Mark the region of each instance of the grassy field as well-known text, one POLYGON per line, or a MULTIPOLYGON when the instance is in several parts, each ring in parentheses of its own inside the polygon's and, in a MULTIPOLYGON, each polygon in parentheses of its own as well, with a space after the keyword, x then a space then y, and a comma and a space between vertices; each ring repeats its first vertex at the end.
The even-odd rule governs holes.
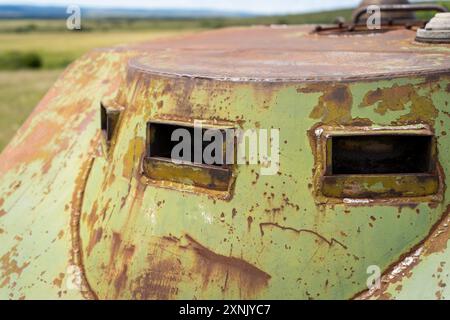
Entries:
POLYGON ((49 88, 53 84, 60 73, 60 70, 22 70, 18 71, 4 71, 0 72, 0 151, 4 148, 8 142, 27 117, 37 103, 49 88))
POLYGON ((148 31, 135 32, 118 31, 106 32, 75 32, 69 33, 47 32, 13 33, 0 33, 0 53, 5 52, 33 52, 38 53, 42 60, 43 64, 42 68, 35 70, 0 70, 0 152, 5 146, 27 117, 31 111, 55 81, 64 66, 92 48, 127 43, 136 42, 163 37, 168 37, 192 31, 180 31, 173 30, 161 31, 148 31))
POLYGON ((45 32, 15 33, 0 33, 0 53, 24 53, 24 52, 37 54, 41 60, 43 69, 48 69, 63 68, 78 57, 89 50, 96 47, 102 47, 119 44, 123 44, 143 41, 163 37, 167 37, 181 32, 179 31, 143 31, 135 32, 113 31, 111 32, 45 32))

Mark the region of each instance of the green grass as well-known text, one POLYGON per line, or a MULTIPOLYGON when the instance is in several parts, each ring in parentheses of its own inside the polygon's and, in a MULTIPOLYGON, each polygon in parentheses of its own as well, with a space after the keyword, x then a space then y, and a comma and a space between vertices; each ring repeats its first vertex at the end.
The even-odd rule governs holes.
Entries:
POLYGON ((19 52, 23 54, 33 54, 38 55, 41 61, 43 69, 53 69, 62 68, 86 52, 94 48, 145 41, 163 37, 167 37, 180 34, 180 31, 155 31, 150 30, 137 32, 125 31, 95 32, 45 32, 15 33, 0 33, 0 70, 11 69, 11 66, 6 65, 2 65, 2 61, 7 59, 11 52, 19 52))
POLYGON ((0 72, 0 151, 4 148, 9 141, 28 116, 32 110, 55 81, 62 70, 39 70, 37 71, 25 70, 19 71, 4 71, 0 72))
POLYGON ((32 52, 11 51, 8 51, 0 53, 0 70, 6 70, 29 69, 38 69, 42 67, 42 60, 39 54, 32 52))
MULTIPOLYGON (((7 63, 6 69, 17 69, 13 64, 19 60, 30 59, 30 52, 37 52, 42 59, 45 69, 36 70, 0 71, 0 151, 2 150, 36 105, 52 85, 61 72, 63 67, 84 53, 96 47, 108 46, 136 42, 177 35, 193 31, 186 31, 173 31, 109 32, 105 33, 99 32, 77 32, 69 33, 47 32, 18 33, 0 34, 0 68, 3 61, 7 63)), ((21 63, 30 63, 25 61, 21 63)))

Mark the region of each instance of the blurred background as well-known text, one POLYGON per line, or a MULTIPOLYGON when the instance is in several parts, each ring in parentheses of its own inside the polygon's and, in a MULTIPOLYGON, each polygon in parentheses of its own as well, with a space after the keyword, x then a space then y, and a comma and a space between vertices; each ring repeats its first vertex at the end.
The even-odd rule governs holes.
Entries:
MULTIPOLYGON (((93 48, 143 41, 205 30, 236 26, 283 24, 330 23, 338 17, 342 17, 349 21, 353 10, 361 0, 163 0, 130 0, 126 1, 114 0, 42 0, 28 1, 0 0, 0 151, 2 150, 35 106, 55 81, 64 68, 78 57, 93 48), (81 9, 81 30, 69 31, 66 26, 66 21, 70 14, 66 13, 68 5, 78 5, 81 9)), ((432 1, 446 6, 450 8, 450 1, 432 1)))

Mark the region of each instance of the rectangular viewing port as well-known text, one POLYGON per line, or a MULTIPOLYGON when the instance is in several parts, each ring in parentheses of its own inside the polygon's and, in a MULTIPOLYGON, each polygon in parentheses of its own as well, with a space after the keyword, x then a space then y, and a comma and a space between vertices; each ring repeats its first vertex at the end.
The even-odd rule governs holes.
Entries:
POLYGON ((121 109, 116 109, 109 107, 103 102, 100 105, 100 127, 107 146, 109 148, 111 144, 113 137, 115 131, 119 120, 120 112, 121 114, 121 109))
MULTIPOLYGON (((220 191, 227 191, 231 183, 232 174, 231 165, 226 164, 227 143, 232 142, 227 140, 226 128, 211 127, 204 125, 200 128, 187 124, 156 122, 150 122, 147 126, 146 156, 144 160, 144 169, 146 176, 154 180, 174 182, 189 186, 193 186, 220 191), (208 139, 202 139, 207 133, 214 135, 208 139), (212 155, 209 160, 204 157, 204 153, 212 155)), ((230 139, 234 139, 234 135, 230 139)))
POLYGON ((436 143, 433 135, 420 131, 416 134, 412 133, 402 134, 401 132, 373 133, 332 134, 327 137, 326 144, 326 166, 325 173, 322 179, 322 192, 325 196, 340 198, 385 198, 408 197, 421 197, 436 194, 439 188, 439 181, 436 163, 436 143))
POLYGON ((332 157, 331 170, 332 174, 399 174, 430 173, 432 170, 432 136, 402 135, 365 135, 363 136, 338 136, 330 138, 332 142, 331 151, 332 157))

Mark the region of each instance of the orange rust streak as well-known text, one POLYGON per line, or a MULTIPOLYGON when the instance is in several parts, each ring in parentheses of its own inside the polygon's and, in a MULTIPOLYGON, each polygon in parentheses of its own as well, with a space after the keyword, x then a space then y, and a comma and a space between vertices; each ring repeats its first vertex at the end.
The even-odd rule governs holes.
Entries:
POLYGON ((122 252, 123 259, 122 268, 115 280, 114 282, 114 286, 116 290, 116 298, 118 297, 120 293, 125 287, 128 281, 128 277, 127 273, 128 271, 128 267, 131 261, 132 256, 134 255, 135 247, 134 245, 130 245, 125 247, 122 252))
POLYGON ((101 240, 103 232, 103 229, 101 228, 97 228, 99 229, 94 230, 91 234, 88 246, 87 247, 86 252, 87 256, 90 256, 91 253, 96 244, 101 240))
POLYGON ((113 264, 119 252, 119 249, 122 241, 121 238, 120 234, 116 232, 113 232, 112 236, 111 247, 111 251, 109 263, 111 265, 113 264))
MULTIPOLYGON (((2 160, 0 163, 0 172, 6 172, 18 165, 28 163, 40 159, 44 160, 52 158, 52 152, 43 150, 42 146, 47 144, 56 138, 61 131, 61 125, 50 121, 42 121, 29 133, 19 145, 12 148, 6 148, 2 155, 2 160)), ((54 152, 56 154, 56 148, 54 152)))
POLYGON ((53 281, 53 284, 59 288, 61 288, 61 284, 62 285, 65 274, 64 273, 60 273, 57 278, 56 277, 53 281))
POLYGON ((186 237, 191 243, 194 247, 193 248, 200 256, 204 257, 209 260, 216 262, 223 265, 228 265, 234 267, 243 271, 246 273, 256 275, 268 281, 271 277, 269 274, 259 269, 253 265, 243 260, 233 257, 229 257, 217 254, 212 251, 199 243, 189 235, 186 235, 186 237))
POLYGON ((2 270, 2 277, 8 279, 8 283, 9 281, 9 276, 13 274, 17 274, 19 276, 22 274, 23 270, 27 268, 30 264, 30 262, 26 262, 21 265, 23 266, 19 266, 17 262, 13 257, 16 256, 17 252, 17 245, 14 246, 14 247, 0 258, 0 270, 2 270))
POLYGON ((187 285, 197 292, 192 296, 203 298, 202 294, 208 292, 215 292, 224 298, 228 297, 228 293, 234 296, 234 292, 229 292, 229 288, 239 288, 239 297, 244 298, 255 298, 261 290, 267 287, 271 276, 267 273, 246 261, 235 257, 217 254, 201 244, 189 235, 181 237, 167 236, 160 238, 161 242, 153 244, 154 251, 148 254, 149 268, 137 278, 131 280, 130 287, 133 299, 174 299, 180 294, 180 290, 187 285), (197 283, 204 284, 199 288, 197 283))
POLYGON ((92 169, 93 159, 91 159, 83 164, 79 174, 76 179, 75 186, 76 186, 72 195, 71 206, 71 233, 72 247, 71 254, 72 252, 71 262, 75 264, 83 271, 82 276, 83 286, 87 289, 82 291, 83 296, 88 299, 93 299, 97 298, 96 294, 92 290, 86 278, 82 257, 81 246, 81 240, 79 235, 80 219, 81 211, 86 183, 88 177, 91 169, 92 169))

